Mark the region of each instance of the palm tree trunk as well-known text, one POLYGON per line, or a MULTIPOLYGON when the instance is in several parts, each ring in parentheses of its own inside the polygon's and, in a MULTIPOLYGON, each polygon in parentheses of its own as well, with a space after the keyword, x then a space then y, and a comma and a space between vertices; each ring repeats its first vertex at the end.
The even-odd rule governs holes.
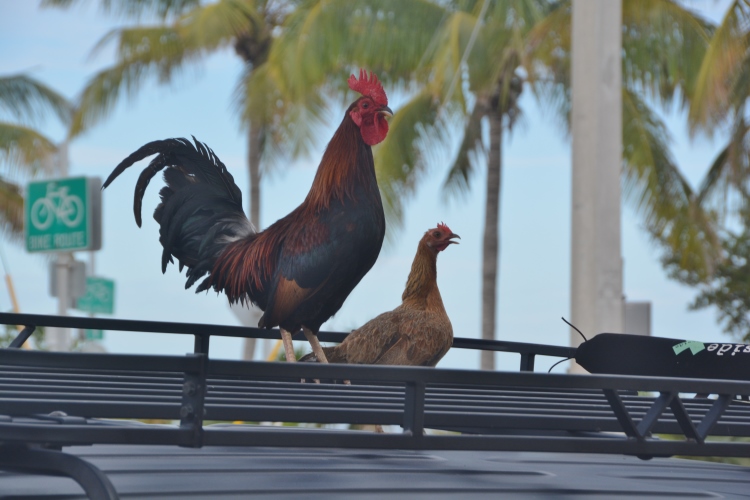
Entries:
MULTIPOLYGON (((260 164, 262 148, 262 138, 263 132, 262 127, 251 122, 248 126, 248 158, 249 180, 249 218, 256 230, 260 230, 260 187, 261 179, 260 164)), ((253 360, 256 344, 256 339, 252 338, 246 338, 244 343, 243 352, 243 359, 248 360, 253 360)))
POLYGON ((261 192, 260 188, 261 178, 260 166, 262 147, 262 127, 252 124, 249 125, 248 138, 248 157, 249 179, 249 217, 256 230, 260 230, 260 198, 261 192))
MULTIPOLYGON (((502 118, 496 109, 488 113, 490 124, 490 148, 488 158, 485 222, 482 253, 483 254, 482 291, 482 339, 494 341, 496 326, 498 267, 499 255, 499 229, 502 162, 502 118)), ((495 365, 493 351, 481 351, 481 370, 495 370, 495 365)))

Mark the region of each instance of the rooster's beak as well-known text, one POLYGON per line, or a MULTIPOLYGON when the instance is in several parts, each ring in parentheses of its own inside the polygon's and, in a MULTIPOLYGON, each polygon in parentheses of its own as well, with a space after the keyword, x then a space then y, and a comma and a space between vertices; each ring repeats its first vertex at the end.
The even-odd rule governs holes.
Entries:
POLYGON ((453 238, 456 238, 461 239, 460 236, 454 233, 451 233, 451 234, 448 238, 449 241, 446 243, 451 244, 458 244, 460 243, 456 241, 452 241, 453 238))
POLYGON ((378 111, 378 113, 380 113, 386 116, 391 117, 392 117, 394 113, 393 112, 388 106, 382 106, 378 111))

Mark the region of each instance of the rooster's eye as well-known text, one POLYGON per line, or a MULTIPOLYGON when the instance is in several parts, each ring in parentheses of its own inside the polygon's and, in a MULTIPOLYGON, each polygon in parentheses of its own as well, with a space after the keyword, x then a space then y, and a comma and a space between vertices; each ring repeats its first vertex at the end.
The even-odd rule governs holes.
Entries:
POLYGON ((369 103, 365 102, 362 105, 362 106, 364 109, 368 109, 369 107, 369 103))

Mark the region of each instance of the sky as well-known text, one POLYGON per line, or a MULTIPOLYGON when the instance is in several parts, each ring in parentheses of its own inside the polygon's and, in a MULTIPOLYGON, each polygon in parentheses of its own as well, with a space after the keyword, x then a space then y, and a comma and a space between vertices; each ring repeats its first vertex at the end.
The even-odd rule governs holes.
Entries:
MULTIPOLYGON (((542 109, 527 91, 522 98, 523 120, 505 141, 502 197, 497 339, 567 346, 569 329, 560 318, 570 312, 571 147, 552 111, 542 109)), ((243 68, 238 57, 228 47, 187 72, 172 85, 147 84, 135 99, 122 99, 107 120, 69 144, 70 174, 105 178, 122 159, 148 141, 192 135, 209 145, 227 166, 242 190, 247 193, 246 142, 230 98, 243 68)), ((483 172, 474 181, 472 191, 462 199, 447 200, 440 188, 448 165, 431 165, 415 197, 406 203, 404 224, 384 247, 378 261, 323 330, 348 331, 397 306, 419 241, 424 232, 442 221, 462 237, 460 245, 448 247, 438 258, 438 283, 456 337, 481 337, 481 246, 483 226, 483 172)), ((240 324, 222 296, 184 290, 184 276, 173 266, 161 274, 158 226, 150 216, 157 203, 159 184, 155 178, 144 198, 142 229, 136 226, 131 210, 134 183, 145 161, 123 174, 103 194, 103 247, 95 256, 96 274, 116 281, 115 318, 234 325, 240 324)), ((70 10, 42 9, 33 1, 0 0, 0 75, 25 72, 73 99, 94 73, 114 62, 111 45, 91 56, 91 48, 109 31, 130 21, 105 15, 92 0, 70 10)), ((622 253, 624 261, 624 293, 628 301, 650 301, 652 309, 652 335, 712 342, 730 341, 717 323, 715 310, 688 311, 697 291, 667 279, 659 261, 659 250, 651 241, 627 199, 622 200, 622 253)), ((264 178, 260 223, 264 228, 296 207, 305 198, 324 148, 342 117, 343 109, 330 109, 330 127, 319 130, 317 151, 264 178)), ((38 255, 29 255, 20 245, 1 240, 22 313, 56 314, 57 302, 49 294, 48 260, 38 255)), ((712 139, 687 136, 684 112, 674 109, 664 114, 677 164, 694 187, 698 185, 725 137, 720 132, 712 139)), ((182 354, 192 350, 192 337, 107 331, 103 347, 114 353, 182 354)), ((452 349, 440 363, 443 368, 477 368, 480 360, 477 351, 452 349)), ((241 339, 212 338, 211 356, 229 359, 241 358, 241 339)), ((683 3, 718 22, 728 1, 691 0, 683 3)), ((66 136, 63 127, 52 118, 38 126, 57 142, 66 136)), ((518 370, 518 356, 497 353, 497 369, 518 370)), ((0 311, 12 309, 6 288, 0 288, 0 311)), ((546 369, 556 360, 538 359, 537 370, 546 369)), ((88 262, 89 253, 77 253, 75 258, 88 262)), ((398 102, 391 96, 391 107, 398 113, 398 102)))

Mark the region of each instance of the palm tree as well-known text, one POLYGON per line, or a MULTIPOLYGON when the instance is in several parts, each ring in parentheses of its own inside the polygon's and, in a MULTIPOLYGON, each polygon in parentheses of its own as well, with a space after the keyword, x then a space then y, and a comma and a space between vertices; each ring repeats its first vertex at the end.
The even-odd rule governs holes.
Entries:
POLYGON ((729 130, 729 139, 712 163, 700 187, 699 194, 701 201, 712 205, 724 214, 731 212, 732 205, 728 201, 737 202, 742 206, 750 200, 750 125, 746 111, 750 96, 750 19, 750 3, 743 0, 735 0, 729 7, 720 25, 715 31, 702 62, 689 113, 689 123, 693 133, 703 132, 711 136, 718 130, 729 130))
POLYGON ((0 179, 0 224, 7 235, 19 240, 23 232, 23 197, 21 189, 16 181, 24 177, 32 176, 51 167, 53 155, 59 150, 51 139, 32 127, 51 111, 65 124, 70 120, 71 106, 65 98, 44 84, 26 75, 18 74, 0 77, 0 110, 14 122, 0 121, 0 165, 4 166, 0 179))
MULTIPOLYGON (((71 138, 81 134, 111 113, 119 99, 125 94, 132 98, 151 77, 165 85, 182 76, 182 70, 187 66, 201 61, 222 48, 232 47, 245 66, 233 97, 242 126, 247 130, 249 186, 249 219, 259 229, 262 173, 276 162, 303 154, 312 146, 312 133, 323 109, 323 99, 320 95, 310 94, 293 106, 282 92, 285 87, 278 79, 280 72, 268 63, 268 57, 280 27, 301 0, 222 0, 204 4, 197 0, 102 0, 102 7, 109 12, 137 16, 150 12, 158 16, 162 21, 160 25, 127 27, 112 31, 100 41, 96 48, 113 41, 117 44, 117 60, 114 65, 101 71, 90 80, 81 94, 70 128, 71 138)), ((44 0, 43 5, 63 7, 71 7, 77 0, 44 0)), ((256 339, 247 339, 244 350, 246 359, 252 357, 256 339)))
POLYGON ((696 198, 702 209, 713 214, 721 236, 722 252, 714 258, 714 266, 706 270, 691 252, 680 246, 672 247, 664 263, 672 277, 691 286, 699 287, 700 292, 690 308, 716 307, 719 320, 724 323, 725 331, 748 338, 748 306, 750 299, 748 288, 747 259, 748 229, 750 225, 750 127, 747 111, 750 100, 750 3, 744 0, 735 0, 729 6, 720 24, 714 32, 701 64, 691 101, 688 118, 691 134, 704 133, 710 137, 717 133, 726 134, 726 142, 710 165, 699 187, 696 198))
MULTIPOLYGON (((511 130, 520 112, 518 102, 522 90, 530 88, 538 98, 557 107, 566 128, 570 106, 570 2, 508 0, 492 1, 477 0, 394 2, 355 2, 348 16, 340 1, 325 2, 329 14, 300 12, 291 15, 285 32, 276 47, 297 46, 298 50, 287 49, 282 52, 290 66, 304 62, 314 75, 326 75, 341 69, 342 61, 383 69, 382 80, 398 84, 411 96, 390 122, 391 133, 375 155, 379 181, 392 223, 401 220, 403 202, 416 191, 421 175, 432 165, 438 165, 457 135, 461 143, 447 170, 444 187, 447 196, 469 191, 481 166, 487 165, 485 225, 483 245, 482 300, 482 338, 493 339, 495 334, 503 134, 511 130), (356 41, 354 45, 330 44, 335 51, 316 51, 317 45, 300 41, 326 39, 331 31, 356 41), (482 142, 482 129, 489 130, 489 145, 482 142), (404 18, 411 23, 404 28, 398 23, 404 18)), ((630 201, 635 204, 655 237, 691 248, 707 267, 711 252, 718 251, 708 215, 701 213, 695 196, 669 154, 667 131, 645 98, 667 105, 682 95, 681 106, 688 102, 710 34, 710 26, 671 0, 628 0, 623 3, 623 116, 624 176, 630 201)), ((491 353, 482 353, 481 368, 492 369, 495 361, 491 353)), ((314 77, 298 84, 305 87, 323 83, 323 77, 314 77)))

